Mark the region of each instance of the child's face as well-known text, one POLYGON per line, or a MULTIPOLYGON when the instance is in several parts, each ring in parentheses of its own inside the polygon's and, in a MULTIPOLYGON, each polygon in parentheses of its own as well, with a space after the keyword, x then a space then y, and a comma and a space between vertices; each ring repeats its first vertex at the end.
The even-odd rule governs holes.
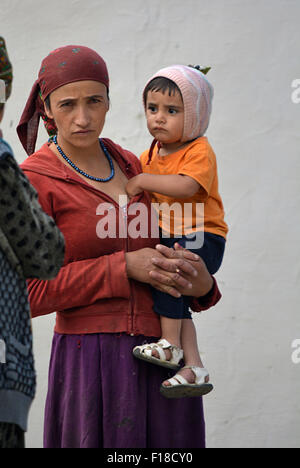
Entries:
POLYGON ((152 136, 162 143, 165 144, 180 142, 183 134, 184 120, 184 105, 180 93, 176 90, 174 95, 169 96, 169 92, 162 93, 161 91, 149 91, 147 95, 146 106, 146 114, 148 130, 152 136))

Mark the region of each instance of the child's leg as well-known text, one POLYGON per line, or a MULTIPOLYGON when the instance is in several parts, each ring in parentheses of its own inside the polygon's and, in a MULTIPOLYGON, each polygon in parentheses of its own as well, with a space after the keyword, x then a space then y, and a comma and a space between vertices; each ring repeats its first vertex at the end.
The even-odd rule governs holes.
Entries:
POLYGON ((194 323, 192 319, 182 319, 181 337, 181 341, 182 347, 184 351, 185 365, 190 366, 204 367, 200 356, 198 347, 196 331, 194 323))
MULTIPOLYGON (((210 233, 205 232, 204 234, 203 243, 202 247, 194 249, 189 246, 189 250, 194 253, 200 256, 204 262, 210 274, 214 275, 219 269, 221 265, 223 259, 226 241, 223 237, 210 233)), ((184 236, 181 238, 175 240, 182 248, 187 248, 187 242, 191 243, 190 239, 184 236)), ((182 299, 185 305, 189 307, 191 303, 191 297, 187 296, 183 296, 182 299)), ((182 318, 189 318, 185 312, 182 318)))
MULTIPOLYGON (((176 350, 178 358, 182 355, 181 328, 183 319, 188 319, 192 323, 187 326, 187 332, 183 331, 183 338, 187 336, 185 341, 187 344, 187 353, 188 361, 185 356, 185 361, 186 365, 192 365, 196 367, 203 367, 199 354, 199 352, 197 357, 197 346, 196 333, 188 310, 191 298, 183 296, 178 299, 173 297, 152 287, 152 292, 154 304, 154 311, 160 316, 161 320, 162 335, 161 339, 165 339, 169 343, 169 347, 180 348, 176 350)), ((199 249, 194 249, 190 248, 189 250, 201 256, 207 265, 208 270, 213 274, 219 267, 224 253, 225 240, 219 236, 211 235, 205 233, 203 246, 199 249)), ((192 241, 184 237, 180 238, 161 238, 161 243, 168 247, 172 247, 176 241, 184 248, 187 240, 192 241)), ((151 344, 150 358, 160 359, 159 351, 155 348, 155 344, 151 344)), ((171 360, 173 351, 169 349, 164 348, 165 361, 171 360)), ((146 358, 144 354, 149 352, 149 345, 146 351, 141 349, 137 351, 136 357, 141 358, 140 352, 144 353, 142 358, 146 358)), ((181 372, 185 372, 189 369, 185 369, 181 372)), ((140 346, 135 348, 144 348, 140 346)), ((147 358, 144 360, 152 360, 147 358)))
MULTIPOLYGON (((191 319, 191 315, 188 311, 191 298, 183 296, 178 299, 173 297, 166 293, 164 293, 153 288, 152 292, 154 304, 154 311, 160 316, 162 331, 162 338, 166 339, 169 343, 183 349, 180 337, 181 319, 191 319)), ((211 274, 214 274, 218 269, 221 263, 224 253, 225 241, 222 237, 208 233, 204 233, 204 244, 199 248, 195 249, 189 248, 190 251, 199 255, 204 261, 211 274)), ((182 247, 186 248, 186 243, 192 240, 184 236, 180 238, 161 238, 161 243, 169 247, 173 247, 174 243, 178 242, 182 247)), ((153 350, 152 355, 158 358, 158 351, 153 350)), ((169 350, 166 354, 168 360, 171 354, 169 350)), ((194 348, 197 349, 197 342, 194 348)), ((192 358, 193 362, 197 359, 192 358)), ((201 358, 198 354, 198 360, 201 358)), ((192 365, 187 362, 186 365, 192 365)), ((194 329, 194 335, 196 335, 194 329)))
MULTIPOLYGON (((154 305, 154 310, 160 317, 162 333, 161 338, 166 340, 173 345, 181 349, 181 327, 185 306, 185 301, 183 297, 175 298, 152 287, 152 293, 154 305)), ((161 238, 161 242, 168 247, 173 247, 174 239, 170 238, 161 238)), ((171 352, 167 349, 165 352, 167 361, 171 356, 171 352)), ((158 352, 154 349, 151 354, 155 357, 159 357, 158 352)))
MULTIPOLYGON (((192 319, 183 319, 181 329, 181 345, 184 352, 184 356, 185 366, 194 366, 204 368, 199 352, 198 348, 196 330, 192 319)), ((191 369, 184 368, 180 370, 179 369, 178 374, 182 375, 189 383, 194 383, 195 379, 195 375, 191 369)), ((163 384, 163 385, 167 386, 171 385, 167 379, 163 384)), ((209 382, 209 375, 205 379, 206 382, 209 382)))
MULTIPOLYGON (((184 309, 185 309, 185 301, 183 297, 177 298, 153 288, 152 289, 152 294, 154 306, 153 309, 159 315, 160 319, 162 334, 158 343, 150 343, 149 345, 135 347, 133 353, 135 357, 166 367, 177 369, 182 358, 183 354, 181 347, 181 327, 184 309), (166 366, 166 361, 170 361, 170 366, 166 366), (163 345, 163 355, 161 352, 161 348, 163 345), (154 357, 157 362, 152 362, 154 357), (159 357, 161 353, 163 357, 159 357), (160 360, 161 364, 157 361, 160 360)), ((168 238, 161 242, 168 247, 172 247, 175 241, 169 238, 168 238)))
MULTIPOLYGON (((181 328, 183 313, 185 306, 183 297, 179 298, 175 298, 167 294, 152 288, 152 293, 154 304, 154 311, 159 315, 160 319, 162 333, 160 338, 167 340, 172 345, 181 348, 181 328)), ((171 350, 165 349, 166 360, 170 360, 172 356, 171 355, 171 350)), ((159 354, 157 350, 153 349, 152 354, 153 357, 159 358, 159 354)))
MULTIPOLYGON (((169 318, 169 317, 162 316, 160 317, 162 333, 161 338, 166 340, 173 345, 181 349, 181 334, 182 320, 178 319, 169 318)), ((171 360, 171 350, 165 349, 166 360, 171 360)), ((159 353, 155 349, 151 352, 153 356, 159 358, 159 353)))
POLYGON ((161 316, 160 319, 161 319, 162 339, 165 339, 174 345, 178 347, 181 347, 181 336, 182 320, 180 319, 175 319, 164 316, 161 316))
MULTIPOLYGON (((203 395, 211 391, 213 387, 209 382, 209 376, 207 371, 204 367, 200 356, 198 348, 196 330, 189 311, 189 307, 191 298, 187 296, 182 297, 183 302, 180 340, 183 351, 185 366, 179 370, 174 377, 163 382, 161 388, 161 393, 168 398, 179 398, 185 396, 198 396, 203 395)), ((213 274, 219 269, 224 254, 225 240, 221 237, 208 234, 204 238, 204 242, 202 247, 195 249, 189 248, 190 251, 199 255, 205 262, 210 273, 213 274)), ((173 240, 178 243, 185 248, 187 239, 183 237, 184 238, 173 240)))
MULTIPOLYGON (((193 249, 190 245, 189 250, 194 253, 199 255, 203 259, 210 274, 214 275, 219 269, 222 263, 223 258, 225 249, 226 240, 222 237, 213 233, 205 232, 204 235, 204 241, 202 247, 193 249)), ((182 247, 186 248, 189 242, 192 244, 187 237, 183 237, 177 241, 182 247)))

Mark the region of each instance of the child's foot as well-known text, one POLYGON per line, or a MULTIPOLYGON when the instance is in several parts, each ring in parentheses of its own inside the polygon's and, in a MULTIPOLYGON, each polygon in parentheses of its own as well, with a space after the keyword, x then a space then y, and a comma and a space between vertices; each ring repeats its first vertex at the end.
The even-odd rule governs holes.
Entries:
POLYGON ((167 380, 162 384, 160 389, 160 393, 167 398, 172 398, 193 397, 205 395, 213 390, 213 386, 209 382, 209 376, 208 372, 205 368, 201 367, 191 366, 185 366, 172 378, 167 380))
POLYGON ((136 346, 133 351, 134 356, 139 359, 150 362, 157 365, 173 369, 179 369, 180 367, 179 363, 183 357, 183 350, 178 347, 171 344, 165 339, 161 339, 156 343, 152 343, 140 346, 136 346))
MULTIPOLYGON (((162 341, 167 343, 171 346, 164 348, 165 358, 166 361, 170 361, 172 359, 173 355, 174 349, 176 349, 180 350, 181 348, 180 343, 175 343, 177 344, 172 343, 172 344, 166 339, 162 338, 161 337, 160 342, 162 341)), ((158 352, 157 348, 153 348, 152 351, 152 356, 158 359, 160 358, 159 351, 158 352)))
MULTIPOLYGON (((191 367, 187 366, 185 366, 178 371, 176 375, 180 375, 184 378, 185 378, 188 383, 193 384, 195 383, 196 377, 195 373, 192 371, 191 367)), ((163 386, 169 386, 173 385, 169 382, 170 378, 162 383, 163 386)), ((207 383, 209 382, 209 377, 208 373, 205 377, 204 382, 207 383)), ((202 365, 200 368, 204 369, 204 367, 202 365)))

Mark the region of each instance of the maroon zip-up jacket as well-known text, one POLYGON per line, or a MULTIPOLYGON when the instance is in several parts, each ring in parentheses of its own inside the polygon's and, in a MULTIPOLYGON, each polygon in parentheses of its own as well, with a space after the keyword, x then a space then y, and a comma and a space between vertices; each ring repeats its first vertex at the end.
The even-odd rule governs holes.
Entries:
MULTIPOLYGON (((146 192, 130 200, 126 214, 112 198, 92 186, 59 160, 46 143, 41 149, 27 158, 21 167, 38 193, 40 203, 45 212, 52 216, 65 238, 66 248, 64 264, 56 278, 50 281, 28 280, 29 300, 33 317, 56 312, 55 332, 68 334, 107 333, 123 333, 159 337, 161 333, 159 317, 154 313, 151 291, 149 285, 127 278, 125 253, 148 247, 154 248, 159 241, 159 237, 151 238, 151 220, 150 197, 146 192), (149 236, 134 238, 127 234, 128 228, 139 213, 134 214, 134 203, 141 203, 147 207, 147 215, 143 220, 149 228, 149 236), (113 222, 109 226, 117 235, 103 238, 104 224, 109 219, 113 222), (108 219, 108 213, 114 217, 108 219)), ((141 166, 138 158, 108 139, 102 140, 121 169, 129 179, 141 172, 141 166)), ((193 302, 193 310, 200 311, 215 305, 221 296, 215 281, 214 287, 208 295, 193 302)))

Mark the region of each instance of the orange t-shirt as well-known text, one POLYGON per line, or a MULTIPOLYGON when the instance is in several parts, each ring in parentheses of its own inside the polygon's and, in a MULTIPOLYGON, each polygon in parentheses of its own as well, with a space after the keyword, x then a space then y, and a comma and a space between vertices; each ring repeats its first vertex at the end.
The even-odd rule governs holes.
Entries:
POLYGON ((159 224, 163 231, 168 232, 176 236, 186 235, 193 232, 202 231, 208 232, 222 236, 226 239, 228 227, 224 220, 224 210, 222 200, 219 193, 218 184, 217 163, 215 154, 206 137, 200 137, 185 147, 171 154, 164 156, 159 156, 157 145, 155 146, 151 162, 147 166, 149 150, 144 151, 140 158, 143 170, 146 173, 162 175, 172 175, 177 174, 188 175, 197 181, 200 185, 198 192, 193 197, 182 199, 177 199, 156 193, 152 193, 152 203, 156 211, 159 215, 159 224))

